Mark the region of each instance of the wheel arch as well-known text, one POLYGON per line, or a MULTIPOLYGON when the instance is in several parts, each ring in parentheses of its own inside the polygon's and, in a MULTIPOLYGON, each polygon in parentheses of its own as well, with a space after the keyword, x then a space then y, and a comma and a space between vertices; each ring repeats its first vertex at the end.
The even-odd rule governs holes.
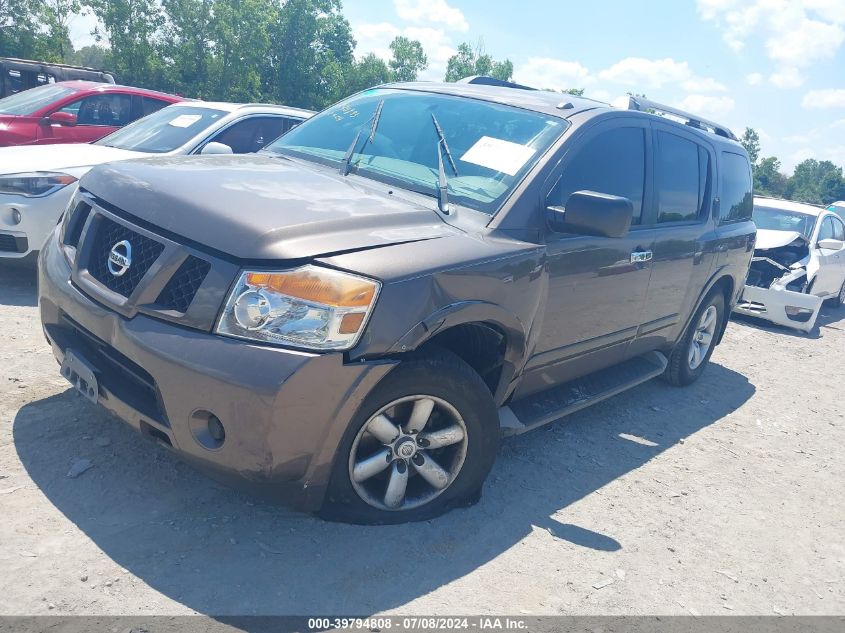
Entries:
POLYGON ((457 355, 478 373, 487 385, 497 403, 501 402, 507 389, 525 359, 527 335, 523 325, 516 316, 495 304, 479 301, 453 303, 435 312, 420 322, 400 339, 391 349, 391 354, 400 354, 433 346, 444 348, 457 355))

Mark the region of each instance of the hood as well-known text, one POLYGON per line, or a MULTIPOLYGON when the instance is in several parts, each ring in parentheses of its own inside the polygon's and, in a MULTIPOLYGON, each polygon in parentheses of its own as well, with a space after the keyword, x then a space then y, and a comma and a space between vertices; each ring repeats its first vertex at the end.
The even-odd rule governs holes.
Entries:
POLYGON ((790 244, 797 239, 806 240, 800 232, 794 231, 785 231, 765 229, 758 229, 755 248, 762 250, 782 247, 790 244))
POLYGON ((100 145, 82 144, 54 144, 52 145, 42 145, 20 146, 0 148, 0 174, 6 174, 36 171, 58 171, 65 169, 95 165, 111 161, 142 157, 147 154, 100 145))
POLYGON ((274 156, 252 154, 237 156, 163 157, 103 165, 92 170, 82 179, 81 186, 102 200, 158 227, 240 259, 267 260, 293 259, 439 237, 456 233, 433 210, 394 195, 359 178, 342 176, 330 170, 274 156))

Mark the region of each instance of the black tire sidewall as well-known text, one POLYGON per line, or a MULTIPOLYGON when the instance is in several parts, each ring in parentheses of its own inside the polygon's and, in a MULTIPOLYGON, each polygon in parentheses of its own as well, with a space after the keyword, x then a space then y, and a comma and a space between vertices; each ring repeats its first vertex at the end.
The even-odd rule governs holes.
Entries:
POLYGON ((705 299, 698 308, 690 322, 684 335, 675 348, 670 359, 670 381, 679 385, 688 385, 697 380, 705 370, 716 347, 716 339, 723 328, 726 309, 724 295, 718 291, 712 291, 705 299), (713 340, 702 362, 694 369, 689 368, 688 355, 694 334, 703 314, 711 306, 715 306, 717 311, 717 321, 713 340))
POLYGON ((470 505, 478 500, 482 486, 495 459, 500 433, 496 408, 489 390, 479 376, 458 357, 443 349, 410 356, 390 372, 365 399, 342 438, 336 453, 326 497, 319 513, 325 519, 361 524, 388 524, 427 520, 437 516, 455 507, 470 505), (375 412, 394 400, 417 394, 437 397, 451 404, 461 416, 467 429, 468 445, 464 463, 455 481, 442 493, 426 505, 406 511, 387 511, 372 507, 361 499, 355 491, 349 477, 349 457, 352 445, 359 431, 375 412))

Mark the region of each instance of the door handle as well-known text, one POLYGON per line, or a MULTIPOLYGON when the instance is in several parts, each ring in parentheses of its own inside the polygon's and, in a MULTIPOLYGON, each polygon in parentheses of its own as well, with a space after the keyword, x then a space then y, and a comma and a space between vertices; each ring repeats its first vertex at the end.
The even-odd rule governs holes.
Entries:
POLYGON ((646 251, 635 251, 631 253, 630 258, 630 263, 641 263, 651 261, 653 257, 653 253, 650 249, 646 251))

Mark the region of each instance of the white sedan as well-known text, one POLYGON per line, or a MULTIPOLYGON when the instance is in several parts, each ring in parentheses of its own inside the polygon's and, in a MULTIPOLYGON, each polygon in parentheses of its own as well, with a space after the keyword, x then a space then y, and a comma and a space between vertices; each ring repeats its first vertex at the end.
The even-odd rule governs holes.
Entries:
POLYGON ((778 324, 809 332, 813 328, 823 301, 828 300, 837 306, 845 304, 845 222, 833 211, 809 205, 774 199, 754 197, 753 219, 758 228, 756 245, 748 276, 741 300, 735 309, 737 313, 760 317, 778 324))
POLYGON ((108 162, 152 156, 198 154, 247 153, 259 150, 288 130, 312 115, 311 111, 272 105, 201 102, 183 102, 165 108, 135 122, 91 144, 67 144, 0 148, 0 258, 23 258, 38 251, 76 191, 78 179, 94 166, 108 162))

